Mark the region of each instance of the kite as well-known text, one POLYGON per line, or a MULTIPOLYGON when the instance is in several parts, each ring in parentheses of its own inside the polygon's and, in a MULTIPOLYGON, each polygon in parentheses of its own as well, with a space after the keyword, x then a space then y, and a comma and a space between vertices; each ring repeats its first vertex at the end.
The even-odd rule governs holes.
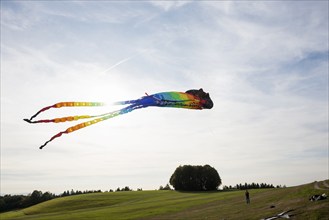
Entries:
POLYGON ((29 119, 25 119, 23 120, 29 123, 58 123, 70 121, 74 121, 82 119, 93 119, 76 125, 68 128, 64 131, 62 131, 52 137, 41 146, 40 147, 41 150, 44 147, 50 142, 64 134, 68 134, 75 131, 99 122, 124 114, 128 113, 134 110, 153 106, 156 107, 172 107, 177 108, 196 109, 200 110, 205 109, 210 109, 213 107, 213 103, 209 95, 209 93, 205 93, 202 88, 198 90, 189 90, 184 93, 182 92, 163 92, 150 95, 147 94, 139 99, 134 100, 122 101, 113 103, 119 105, 128 105, 128 106, 116 111, 114 111, 98 115, 86 115, 70 116, 58 118, 50 119, 36 120, 32 120, 36 117, 41 113, 52 108, 71 107, 90 107, 103 106, 104 104, 100 102, 60 102, 50 106, 45 107, 40 110, 29 119))

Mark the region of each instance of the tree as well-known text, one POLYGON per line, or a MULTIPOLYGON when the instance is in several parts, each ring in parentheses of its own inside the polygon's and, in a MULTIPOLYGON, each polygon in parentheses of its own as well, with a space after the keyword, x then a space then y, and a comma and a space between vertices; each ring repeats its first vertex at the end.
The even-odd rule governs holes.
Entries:
POLYGON ((126 185, 124 189, 123 187, 121 191, 133 191, 127 186, 126 185))
POLYGON ((169 184, 165 184, 167 185, 164 187, 161 185, 159 188, 159 190, 171 190, 171 186, 170 188, 169 184))
POLYGON ((43 191, 34 190, 31 195, 30 197, 30 201, 32 205, 41 202, 42 192, 43 191))
POLYGON ((221 183, 220 177, 215 169, 209 165, 201 166, 183 165, 185 166, 179 166, 172 175, 170 179, 170 183, 176 190, 191 191, 206 191, 217 190, 221 183))
POLYGON ((165 184, 167 185, 162 189, 165 190, 171 190, 171 186, 170 188, 169 184, 165 184))
POLYGON ((44 192, 46 193, 43 193, 41 197, 41 201, 45 201, 53 199, 55 196, 49 192, 44 192))

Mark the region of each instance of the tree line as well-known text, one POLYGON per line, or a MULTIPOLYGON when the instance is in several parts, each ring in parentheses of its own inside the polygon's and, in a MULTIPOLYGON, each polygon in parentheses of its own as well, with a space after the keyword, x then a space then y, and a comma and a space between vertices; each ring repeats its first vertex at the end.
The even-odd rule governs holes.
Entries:
POLYGON ((11 210, 24 208, 40 203, 44 201, 50 200, 57 197, 56 195, 49 192, 42 193, 42 191, 34 190, 32 193, 26 196, 24 195, 10 195, 0 196, 0 212, 10 211, 11 210))
POLYGON ((243 184, 239 183, 241 184, 237 184, 234 186, 230 185, 228 186, 224 185, 223 188, 224 192, 226 190, 238 190, 255 189, 259 189, 274 188, 282 188, 286 186, 277 185, 276 187, 272 184, 262 183, 250 183, 252 184, 247 183, 243 184))
MULTIPOLYGON (((13 210, 18 209, 26 208, 37 204, 43 202, 56 198, 83 194, 96 193, 102 193, 102 191, 100 190, 88 190, 82 191, 78 190, 74 191, 73 189, 71 190, 67 190, 62 193, 58 195, 48 192, 43 192, 38 190, 34 190, 31 194, 25 195, 12 195, 8 194, 3 196, 0 196, 0 212, 4 212, 13 210)), ((119 187, 115 190, 116 192, 121 191, 133 191, 128 186, 121 188, 119 187)), ((107 192, 113 192, 115 191, 111 189, 108 191, 104 191, 107 192)), ((141 189, 136 189, 139 191, 143 190, 140 188, 141 189)))

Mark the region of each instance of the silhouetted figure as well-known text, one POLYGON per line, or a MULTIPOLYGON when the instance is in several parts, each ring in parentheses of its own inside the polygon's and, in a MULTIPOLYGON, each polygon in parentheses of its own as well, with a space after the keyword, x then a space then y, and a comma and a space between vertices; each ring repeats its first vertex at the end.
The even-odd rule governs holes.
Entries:
POLYGON ((246 199, 246 203, 249 204, 250 204, 250 196, 248 190, 246 190, 245 195, 246 199))

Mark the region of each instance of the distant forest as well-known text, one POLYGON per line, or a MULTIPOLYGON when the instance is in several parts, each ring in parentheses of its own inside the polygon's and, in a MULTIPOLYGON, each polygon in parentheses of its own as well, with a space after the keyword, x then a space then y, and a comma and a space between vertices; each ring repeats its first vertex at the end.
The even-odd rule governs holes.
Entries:
MULTIPOLYGON (((76 190, 75 192, 72 188, 72 190, 68 190, 58 195, 48 192, 42 193, 42 191, 34 190, 31 194, 25 195, 13 195, 7 194, 9 195, 0 196, 0 212, 4 212, 12 210, 26 208, 37 204, 42 202, 56 198, 69 196, 82 194, 97 193, 102 193, 102 191, 100 190, 90 190, 80 191, 76 190)), ((116 191, 133 191, 127 186, 121 189, 117 187, 116 191)), ((109 190, 111 191, 104 191, 107 192, 113 192, 113 190, 109 190)), ((140 190, 142 189, 137 189, 140 190)))
MULTIPOLYGON (((45 192, 34 190, 31 194, 25 195, 13 195, 7 194, 9 195, 0 196, 0 212, 4 212, 19 209, 26 208, 37 204, 42 202, 56 198, 69 196, 76 195, 94 193, 102 193, 102 190, 87 190, 83 191, 75 190, 77 191, 71 190, 67 190, 62 193, 58 195, 49 192, 45 192)), ((246 184, 237 184, 234 186, 224 186, 222 191, 237 190, 253 189, 270 188, 275 188, 272 184, 260 183, 262 184, 254 183, 250 184, 244 183, 246 184)), ((134 191, 130 187, 126 186, 127 187, 120 188, 118 187, 115 191, 111 189, 105 192, 134 191)), ((172 190, 168 183, 165 187, 161 186, 160 185, 159 190, 172 190)), ((279 184, 276 188, 283 188, 279 184)), ((142 191, 142 188, 138 188, 137 191, 142 191)))
POLYGON ((254 189, 258 189, 275 188, 285 188, 287 186, 283 185, 285 186, 278 185, 275 187, 274 186, 273 184, 261 183, 253 183, 249 184, 247 183, 243 184, 239 183, 241 184, 237 184, 234 186, 229 185, 229 186, 224 185, 223 188, 224 192, 226 190, 239 190, 254 189))

